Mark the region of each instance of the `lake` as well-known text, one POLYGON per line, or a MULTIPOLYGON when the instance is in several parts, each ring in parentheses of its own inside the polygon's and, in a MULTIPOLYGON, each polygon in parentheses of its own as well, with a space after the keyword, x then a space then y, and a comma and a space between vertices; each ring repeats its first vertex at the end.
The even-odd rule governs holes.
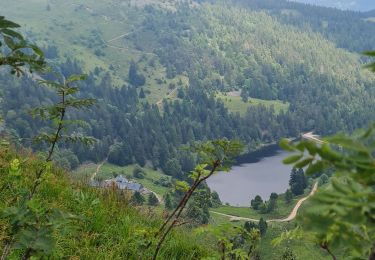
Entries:
POLYGON ((232 167, 231 172, 220 172, 207 180, 207 183, 210 188, 218 193, 222 202, 235 206, 250 206, 250 200, 259 195, 264 199, 268 200, 271 192, 282 193, 288 189, 289 178, 291 170, 291 166, 282 164, 282 160, 289 155, 288 153, 279 149, 278 145, 270 145, 259 150, 242 156, 237 159, 237 165, 232 167))

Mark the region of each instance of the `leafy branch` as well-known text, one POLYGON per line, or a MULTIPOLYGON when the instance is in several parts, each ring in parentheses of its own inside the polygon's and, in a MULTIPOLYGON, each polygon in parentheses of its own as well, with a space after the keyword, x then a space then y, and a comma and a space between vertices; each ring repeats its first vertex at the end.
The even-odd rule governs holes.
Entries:
MULTIPOLYGON (((370 57, 375 58, 375 51, 366 51, 368 52, 364 52, 364 54, 370 57)), ((373 72, 375 72, 375 62, 372 63, 366 66, 368 68, 373 72)))
MULTIPOLYGON (((40 83, 55 89, 60 99, 59 103, 49 106, 39 108, 34 111, 34 115, 38 115, 53 122, 56 126, 56 130, 49 134, 43 133, 36 137, 34 141, 41 142, 46 142, 50 144, 47 156, 45 160, 48 164, 51 160, 57 144, 61 139, 81 141, 85 143, 90 144, 94 142, 93 138, 79 137, 81 138, 65 136, 61 133, 66 129, 67 125, 65 122, 66 111, 70 108, 74 108, 78 109, 91 106, 95 103, 95 99, 79 99, 72 96, 78 92, 78 88, 71 85, 76 82, 85 79, 85 75, 72 75, 62 83, 41 80, 40 83)), ((30 192, 29 199, 33 197, 40 183, 41 177, 45 168, 41 168, 37 173, 35 182, 30 192)))
POLYGON ((7 20, 2 16, 0 16, 0 66, 11 66, 11 73, 19 76, 25 73, 24 72, 23 68, 28 65, 29 69, 30 74, 31 73, 36 70, 40 70, 44 69, 46 64, 44 59, 44 55, 40 48, 35 45, 28 42, 24 39, 22 35, 14 30, 15 29, 21 26, 11 21, 7 20))
POLYGON ((294 164, 294 167, 307 167, 306 173, 310 175, 322 172, 327 169, 335 170, 328 188, 319 191, 312 199, 312 204, 307 210, 302 220, 304 229, 310 231, 314 234, 319 246, 326 251, 335 260, 334 249, 346 248, 351 256, 359 258, 367 257, 373 254, 375 237, 375 199, 373 187, 375 186, 375 123, 366 130, 357 131, 353 136, 339 134, 324 138, 322 144, 304 140, 294 144, 285 139, 280 142, 280 146, 287 150, 297 153, 283 160, 288 164, 294 164))
MULTIPOLYGON (((58 227, 52 223, 61 218, 68 219, 72 216, 66 217, 62 212, 48 208, 44 208, 35 197, 37 193, 38 188, 52 171, 52 158, 58 144, 61 140, 70 141, 82 141, 88 144, 92 143, 95 139, 82 136, 71 136, 63 134, 69 129, 67 129, 73 122, 66 123, 65 118, 69 109, 81 109, 93 105, 96 101, 92 99, 81 99, 73 97, 79 89, 72 85, 86 77, 82 75, 72 75, 62 83, 46 81, 40 81, 40 83, 48 86, 54 88, 60 100, 55 104, 49 106, 38 108, 33 111, 34 116, 40 116, 46 120, 52 121, 55 129, 48 133, 43 133, 35 138, 35 141, 49 143, 49 148, 44 163, 38 166, 36 171, 34 180, 26 198, 21 195, 21 202, 19 206, 13 206, 5 209, 3 213, 4 217, 9 219, 12 226, 11 238, 6 246, 4 250, 3 258, 5 259, 12 245, 16 245, 16 248, 25 248, 22 259, 28 259, 34 254, 41 252, 48 254, 53 244, 52 234, 58 227)), ((19 173, 19 164, 15 164, 14 171, 19 173)))
POLYGON ((251 228, 250 230, 246 230, 244 227, 238 226, 234 226, 231 224, 222 224, 218 226, 214 226, 210 225, 207 227, 202 227, 195 230, 196 234, 207 233, 211 234, 218 240, 218 244, 219 250, 221 256, 220 259, 231 259, 246 260, 255 258, 256 253, 256 249, 261 238, 261 235, 259 230, 255 228, 251 228))
MULTIPOLYGON (((152 260, 156 259, 163 243, 170 232, 177 226, 178 226, 180 217, 188 202, 201 183, 205 181, 218 171, 221 170, 228 170, 231 160, 241 152, 243 147, 239 142, 235 141, 219 140, 211 141, 201 144, 196 144, 192 147, 192 151, 198 154, 202 162, 198 164, 189 176, 192 181, 191 185, 184 181, 177 182, 177 186, 176 188, 183 191, 184 195, 177 206, 164 222, 153 238, 158 239, 152 260)), ((152 242, 150 242, 147 247, 151 246, 152 242)))
MULTIPOLYGON (((52 158, 58 143, 62 140, 73 142, 81 141, 87 144, 92 143, 95 139, 78 135, 66 135, 69 126, 80 121, 70 121, 65 119, 67 112, 71 109, 82 109, 93 105, 96 101, 92 99, 79 99, 74 96, 80 89, 73 84, 85 79, 85 75, 73 75, 62 82, 41 81, 38 82, 54 89, 60 100, 55 104, 35 109, 32 114, 46 120, 52 121, 54 128, 50 133, 41 133, 34 141, 50 144, 44 163, 36 165, 35 177, 29 190, 21 173, 22 165, 17 158, 12 161, 7 178, 9 179, 8 185, 1 188, 1 190, 8 189, 15 192, 13 201, 10 202, 10 206, 1 211, 1 217, 7 219, 11 226, 8 236, 8 240, 4 247, 1 259, 7 259, 11 249, 23 249, 22 259, 28 259, 37 254, 49 255, 52 251, 53 245, 53 233, 62 226, 66 224, 74 217, 59 210, 46 207, 36 196, 39 187, 52 173, 52 158)), ((19 76, 24 74, 24 67, 28 67, 31 74, 36 69, 40 70, 45 68, 44 54, 38 47, 25 41, 22 35, 13 30, 20 26, 0 16, 0 47, 4 47, 0 51, 0 66, 8 66, 12 68, 11 73, 19 76)))
MULTIPOLYGON (((334 170, 329 186, 325 189, 318 192, 312 199, 311 204, 302 219, 303 223, 303 229, 311 231, 318 245, 330 255, 333 260, 338 259, 332 249, 346 249, 351 257, 355 259, 375 259, 375 197, 374 193, 375 181, 375 122, 366 129, 358 130, 351 136, 340 134, 324 138, 317 143, 311 141, 303 140, 295 144, 286 139, 280 140, 280 145, 284 150, 296 153, 283 160, 285 164, 293 164, 297 168, 307 167, 306 175, 319 174, 327 169, 334 170)), ((365 66, 375 73, 375 62, 365 66)), ((363 54, 375 58, 375 51, 368 51, 363 54)), ((298 230, 286 235, 302 233, 298 230)), ((284 240, 282 236, 279 240, 284 240)))

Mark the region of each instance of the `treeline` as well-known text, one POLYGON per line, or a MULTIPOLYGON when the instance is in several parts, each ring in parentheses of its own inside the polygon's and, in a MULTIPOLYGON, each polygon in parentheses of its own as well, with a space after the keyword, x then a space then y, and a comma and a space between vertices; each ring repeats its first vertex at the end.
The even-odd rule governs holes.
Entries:
MULTIPOLYGON (((290 175, 289 185, 289 189, 286 190, 285 194, 283 194, 283 198, 286 204, 290 204, 294 196, 298 196, 304 194, 305 190, 308 186, 310 180, 306 177, 303 169, 299 169, 293 168, 290 175)), ((279 198, 279 195, 275 193, 271 193, 268 201, 262 199, 261 196, 257 195, 250 202, 250 207, 255 210, 259 211, 259 213, 264 214, 270 213, 274 212, 277 207, 278 202, 279 198)), ((326 182, 328 177, 324 173, 323 181, 326 182)), ((315 174, 314 178, 318 177, 322 174, 315 174)))
MULTIPOLYGON (((252 150, 262 143, 273 142, 284 136, 297 136, 300 132, 315 129, 325 132, 354 128, 367 120, 370 112, 359 113, 363 108, 359 107, 346 114, 337 110, 327 97, 314 104, 300 98, 291 103, 289 111, 276 113, 272 107, 256 106, 250 107, 244 116, 230 113, 221 101, 205 91, 199 82, 193 82, 189 88, 180 88, 178 92, 180 97, 174 101, 164 101, 160 107, 140 100, 141 89, 131 86, 115 87, 109 74, 95 70, 81 85, 81 96, 98 99, 97 105, 88 111, 81 111, 69 119, 85 118, 87 123, 71 130, 76 133, 92 136, 99 141, 89 149, 81 145, 69 144, 60 147, 58 158, 61 165, 67 168, 74 168, 80 163, 87 161, 99 162, 108 157, 109 162, 122 166, 137 163, 142 166, 148 164, 156 169, 161 169, 168 175, 183 179, 185 174, 193 169, 196 162, 194 154, 179 148, 196 141, 224 138, 240 140, 248 146, 248 150, 252 150)), ((41 148, 30 139, 41 126, 48 127, 41 121, 34 120, 30 114, 30 110, 42 104, 48 104, 56 99, 52 92, 39 87, 34 80, 26 77, 18 80, 4 76, 2 82, 2 108, 7 129, 13 129, 14 136, 21 140, 22 144, 31 145, 35 148, 41 148)), ((64 75, 82 72, 77 61, 68 60, 60 66, 60 72, 64 75)), ((311 87, 312 98, 319 93, 311 87)), ((351 109, 353 105, 348 101, 346 109, 351 109)))
MULTIPOLYGON (((110 75, 100 68, 96 68, 80 86, 82 97, 99 99, 97 105, 89 111, 77 112, 76 118, 86 118, 86 124, 71 131, 95 137, 98 141, 90 150, 78 145, 70 144, 60 147, 60 163, 68 168, 73 168, 85 161, 101 161, 108 157, 110 162, 120 165, 136 163, 162 169, 167 174, 181 179, 195 164, 195 155, 179 148, 194 141, 220 138, 239 139, 248 146, 248 150, 256 148, 258 144, 275 141, 284 136, 297 136, 300 132, 313 130, 323 135, 340 131, 352 131, 375 118, 373 77, 362 71, 358 57, 336 47, 320 35, 309 31, 304 32, 299 28, 281 23, 264 11, 252 11, 219 2, 213 5, 204 3, 197 9, 182 3, 174 13, 149 6, 137 11, 145 17, 142 28, 127 37, 136 44, 140 50, 153 51, 166 69, 168 78, 173 78, 177 75, 188 75, 189 87, 178 86, 178 98, 174 101, 164 101, 161 106, 144 102, 148 92, 138 88, 145 83, 146 76, 137 67, 137 61, 131 62, 129 72, 129 86, 115 86, 110 75), (223 103, 214 97, 215 91, 226 91, 240 88, 247 96, 265 99, 278 99, 289 103, 289 110, 277 114, 272 107, 252 106, 244 116, 230 113, 223 103), (152 42, 141 40, 148 36, 156 40, 152 42)), ((39 87, 32 79, 24 78, 16 80, 8 76, 2 76, 1 87, 3 100, 2 105, 7 129, 13 129, 14 134, 22 143, 38 148, 30 139, 40 126, 49 127, 42 122, 33 120, 28 112, 31 108, 54 101, 56 97, 50 92, 39 87)), ((54 68, 65 76, 75 73, 82 73, 79 62, 68 59, 54 68)), ((58 51, 55 47, 46 46, 47 57, 56 58, 58 51)))
MULTIPOLYGON (((148 162, 155 168, 160 168, 167 174, 175 177, 182 178, 184 172, 188 172, 193 169, 195 162, 194 155, 179 148, 195 141, 219 138, 238 139, 249 145, 250 149, 261 143, 274 141, 283 136, 295 135, 299 132, 298 125, 287 123, 292 120, 289 114, 282 113, 277 115, 272 108, 260 107, 252 107, 244 117, 229 112, 222 102, 196 88, 190 88, 179 91, 184 93, 183 99, 163 103, 161 108, 140 101, 139 96, 140 89, 130 86, 125 86, 114 89, 110 75, 106 75, 99 82, 94 74, 90 74, 85 82, 81 84, 81 96, 99 99, 97 105, 88 111, 78 112, 70 119, 81 118, 87 119, 85 124, 75 128, 73 132, 95 137, 99 141, 89 150, 81 145, 69 144, 61 147, 60 152, 70 157, 71 167, 75 167, 79 162, 90 161, 99 162, 108 156, 110 162, 120 165, 125 165, 136 163, 143 166, 148 162), (72 155, 69 151, 73 152, 77 158, 72 155)), ((34 107, 48 103, 55 99, 53 93, 38 86, 33 79, 25 78, 14 80, 9 77, 4 77, 2 89, 3 99, 2 107, 7 128, 12 129, 14 134, 23 144, 36 146, 31 142, 31 138, 41 126, 48 127, 41 121, 34 120, 29 112, 34 107)), ((65 74, 72 71, 62 70, 65 74)), ((71 68, 77 67, 75 63, 71 68)))

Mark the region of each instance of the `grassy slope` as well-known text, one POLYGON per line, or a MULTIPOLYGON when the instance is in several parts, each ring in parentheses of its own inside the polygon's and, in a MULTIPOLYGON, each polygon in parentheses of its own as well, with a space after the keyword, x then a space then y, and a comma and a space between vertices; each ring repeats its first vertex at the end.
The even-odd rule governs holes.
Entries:
MULTIPOLYGON (((158 228, 162 222, 162 216, 148 207, 134 207, 129 204, 129 198, 114 191, 108 190, 104 191, 89 188, 85 185, 81 186, 70 182, 66 172, 53 168, 51 173, 47 174, 34 197, 45 208, 54 208, 80 217, 69 224, 64 224, 64 231, 55 233, 56 246, 52 253, 51 259, 60 259, 64 258, 75 259, 150 259, 153 249, 145 249, 143 245, 145 234, 158 228)), ((1 148, 0 153, 0 172, 3 177, 0 180, 0 187, 5 187, 0 194, 0 211, 7 207, 14 206, 15 202, 14 198, 20 197, 20 189, 31 188, 35 177, 35 171, 40 168, 41 162, 32 154, 28 152, 16 152, 12 150, 1 148), (10 162, 15 158, 19 158, 22 163, 20 167, 22 179, 17 182, 9 173, 10 162)), ((185 227, 181 227, 169 237, 160 254, 160 259, 191 259, 217 255, 214 251, 216 245, 207 242, 202 245, 202 237, 197 236, 185 227)), ((0 248, 4 248, 9 223, 1 216, 0 221, 0 248)), ((19 251, 15 250, 9 259, 19 259, 19 251)))
MULTIPOLYGON (((128 7, 127 2, 120 2, 113 0, 96 1, 82 0, 50 1, 51 11, 46 11, 46 0, 22 0, 15 2, 11 0, 2 0, 2 12, 8 18, 18 22, 37 39, 39 44, 44 45, 53 43, 57 45, 62 55, 66 57, 73 57, 81 61, 86 72, 96 67, 100 67, 113 76, 115 86, 123 85, 127 79, 129 64, 131 60, 139 61, 139 68, 146 76, 146 89, 151 93, 147 96, 148 102, 155 103, 169 96, 171 83, 177 85, 181 78, 182 86, 189 85, 185 75, 179 75, 174 79, 167 79, 165 69, 159 62, 153 51, 158 47, 155 43, 159 36, 142 30, 142 22, 148 14, 139 8, 128 7), (124 38, 111 41, 112 47, 106 46, 104 42, 126 33, 131 33, 124 38), (131 40, 132 33, 138 34, 137 39, 141 37, 143 43, 138 43, 131 40), (149 66, 150 60, 155 60, 155 66, 149 66), (105 55, 94 55, 98 50, 105 55)), ((280 65, 280 60, 287 64, 296 64, 306 66, 317 73, 325 72, 346 81, 354 86, 357 79, 365 77, 360 69, 357 55, 350 54, 346 51, 337 49, 334 45, 319 35, 309 32, 301 32, 289 26, 282 25, 265 13, 245 11, 232 7, 228 8, 204 4, 199 6, 200 10, 199 15, 204 17, 209 30, 214 33, 212 37, 202 34, 196 34, 189 44, 204 44, 208 52, 212 51, 234 60, 239 67, 240 71, 247 67, 251 67, 255 59, 260 59, 269 64, 273 64, 276 70, 287 73, 287 69, 280 65), (301 41, 308 44, 306 52, 304 46, 300 46, 301 41), (288 40, 279 41, 288 32, 288 40), (222 45, 227 47, 221 49, 222 45)), ((231 111, 243 113, 249 105, 234 97, 224 101, 231 111)), ((267 102, 253 99, 251 104, 274 105, 276 111, 287 109, 287 105, 274 101, 267 102)), ((163 8, 170 9, 173 5, 168 1, 141 1, 135 5, 142 6, 148 3, 158 2, 163 8)), ((198 30, 201 25, 192 20, 192 26, 198 30)), ((212 65, 207 58, 208 66, 212 65)), ((175 98, 175 94, 169 97, 175 98)))
MULTIPOLYGON (((145 187, 155 192, 161 196, 168 192, 168 188, 155 184, 154 182, 162 177, 166 177, 166 175, 159 171, 156 171, 147 167, 143 168, 145 175, 145 179, 134 179, 132 172, 136 165, 131 165, 122 167, 107 163, 105 163, 100 169, 96 177, 100 179, 109 179, 114 177, 114 174, 121 174, 129 179, 131 179, 136 182, 140 183, 145 187)), ((83 165, 73 172, 71 175, 74 179, 84 181, 88 180, 91 175, 95 172, 97 165, 95 164, 89 164, 87 165, 83 165)))
MULTIPOLYGON (((291 248, 294 253, 298 259, 308 259, 325 260, 331 259, 328 255, 312 242, 309 242, 297 240, 288 240, 276 245, 273 244, 273 240, 281 235, 284 231, 289 230, 295 228, 296 222, 292 222, 290 223, 268 223, 268 228, 266 234, 262 238, 259 245, 259 251, 261 259, 274 260, 279 260, 284 251, 287 247, 291 248)), ((211 214, 210 225, 219 225, 223 224, 228 223, 228 218, 224 216, 217 215, 211 214)), ((240 226, 244 225, 245 221, 230 222, 236 226, 240 226)))
POLYGON ((216 98, 222 100, 224 104, 231 112, 236 113, 240 113, 240 115, 244 115, 249 107, 255 106, 262 105, 266 107, 273 107, 276 113, 278 113, 282 111, 286 112, 287 111, 289 106, 288 104, 278 100, 265 100, 253 98, 249 98, 248 102, 244 102, 240 96, 233 96, 225 95, 225 93, 220 93, 216 95, 216 98))
MULTIPOLYGON (((312 241, 307 239, 308 234, 306 233, 306 240, 288 240, 276 245, 272 243, 273 240, 281 235, 285 231, 295 228, 298 220, 287 223, 268 223, 268 229, 266 235, 261 240, 259 248, 261 259, 269 259, 274 260, 279 259, 287 247, 291 248, 298 259, 316 259, 318 260, 331 259, 329 255, 318 247, 312 241)), ((284 194, 280 194, 278 201, 278 207, 274 213, 270 214, 260 214, 256 211, 248 207, 242 207, 224 206, 212 209, 214 211, 237 216, 258 219, 262 217, 266 219, 281 218, 288 216, 290 212, 300 198, 305 196, 310 192, 306 189, 305 194, 294 198, 290 204, 286 204, 284 198, 284 194)), ((211 216, 210 224, 217 225, 228 223, 228 217, 217 215, 212 213, 211 216)), ((309 201, 305 201, 302 205, 299 211, 299 215, 303 214, 304 209, 308 208, 309 201)), ((238 226, 243 225, 246 221, 236 221, 231 224, 238 226)))
POLYGON ((145 178, 143 179, 135 179, 132 175, 133 170, 135 166, 136 165, 133 165, 122 167, 110 164, 104 164, 102 168, 100 170, 97 176, 97 177, 102 178, 109 178, 113 177, 113 173, 120 174, 122 174, 128 178, 140 183, 146 187, 147 188, 155 192, 160 195, 163 195, 168 192, 168 188, 157 185, 153 182, 163 177, 166 177, 166 175, 159 171, 156 171, 149 168, 143 168, 143 169, 145 173, 145 178))
MULTIPOLYGON (((318 247, 311 242, 307 242, 304 240, 293 240, 285 241, 278 245, 273 245, 272 240, 280 235, 286 230, 294 229, 295 225, 293 222, 289 224, 281 223, 269 223, 266 235, 262 238, 259 249, 260 251, 261 259, 269 259, 276 260, 280 258, 284 251, 286 247, 291 248, 298 259, 311 259, 320 260, 331 259, 327 254, 318 247)), ((308 234, 305 235, 308 236, 308 234)))
POLYGON ((83 0, 77 2, 72 0, 51 2, 51 11, 46 11, 46 0, 21 1, 3 0, 2 5, 2 14, 6 14, 7 18, 18 22, 27 31, 32 32, 33 38, 38 39, 38 44, 42 46, 53 44, 57 46, 62 56, 67 57, 73 57, 81 62, 85 72, 92 71, 95 67, 99 67, 110 73, 113 78, 115 86, 126 84, 129 65, 131 60, 139 61, 139 68, 146 76, 146 84, 144 88, 151 92, 147 97, 150 102, 154 103, 167 96, 171 90, 168 87, 170 83, 176 84, 181 79, 183 86, 187 86, 187 79, 183 75, 170 80, 165 77, 165 68, 160 65, 156 58, 155 67, 147 66, 148 62, 156 56, 146 51, 139 51, 128 41, 121 39, 110 42, 114 47, 106 46, 104 42, 126 33, 141 29, 140 23, 144 17, 139 11, 111 0, 106 0, 94 3, 83 0), (94 51, 101 50, 105 54, 97 56, 94 51), (161 79, 162 83, 158 84, 156 79, 161 79), (81 3, 86 7, 78 7, 81 3), (93 29, 97 32, 93 35, 93 29), (92 47, 87 46, 90 42, 92 47), (112 65, 112 69, 108 68, 112 65))
MULTIPOLYGON (((297 259, 315 259, 319 260, 328 259, 332 259, 326 252, 314 244, 314 239, 309 237, 309 233, 305 233, 305 238, 301 240, 296 239, 292 240, 283 241, 280 245, 272 246, 272 240, 286 230, 290 230, 296 227, 297 223, 300 221, 300 217, 304 214, 305 210, 309 208, 310 200, 306 200, 301 206, 298 212, 298 216, 296 220, 290 223, 270 223, 269 228, 266 235, 262 240, 260 248, 261 254, 264 259, 279 259, 276 255, 280 255, 283 251, 285 247, 289 247, 293 250, 297 257, 297 259)), ((319 189, 327 189, 331 188, 329 184, 325 184, 321 186, 320 185, 319 189)), ((341 252, 335 252, 336 256, 340 259, 345 259, 341 252)))
POLYGON ((70 173, 70 175, 74 180, 81 181, 85 182, 89 180, 93 174, 95 172, 98 165, 93 163, 88 163, 90 164, 84 164, 78 167, 77 169, 70 173))

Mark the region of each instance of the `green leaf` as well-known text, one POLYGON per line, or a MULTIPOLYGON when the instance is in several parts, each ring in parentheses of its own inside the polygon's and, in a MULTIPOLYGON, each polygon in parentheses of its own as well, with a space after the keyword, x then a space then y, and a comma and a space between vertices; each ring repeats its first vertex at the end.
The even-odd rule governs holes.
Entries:
POLYGON ((178 190, 185 192, 187 192, 188 191, 190 187, 188 183, 184 181, 176 181, 176 184, 175 189, 178 190))
POLYGON ((364 132, 364 133, 361 137, 361 138, 366 139, 370 136, 371 136, 371 135, 375 129, 375 123, 374 125, 364 132))
POLYGON ((3 16, 0 16, 0 29, 13 28, 18 28, 21 26, 13 22, 6 20, 5 20, 3 16))
POLYGON ((296 162, 302 158, 303 156, 303 154, 298 154, 300 155, 293 155, 288 157, 283 160, 283 163, 286 164, 291 164, 296 162))
POLYGON ((40 57, 44 57, 44 53, 43 52, 40 48, 35 45, 30 45, 27 47, 29 47, 33 50, 35 54, 39 55, 40 57))
POLYGON ((305 146, 304 142, 300 142, 296 145, 296 149, 301 152, 304 152, 305 148, 305 146))
POLYGON ((280 140, 279 145, 282 149, 288 151, 292 151, 290 152, 297 150, 291 145, 289 140, 285 138, 284 138, 280 140))
POLYGON ((367 51, 363 52, 363 54, 371 57, 375 57, 375 51, 367 51))
POLYGON ((16 38, 20 40, 23 40, 23 36, 17 32, 14 31, 9 29, 2 29, 1 31, 2 33, 7 35, 8 36, 16 38))
POLYGON ((295 168, 303 168, 307 165, 311 163, 314 159, 313 157, 309 157, 309 158, 304 159, 294 165, 295 168))
POLYGON ((33 200, 29 200, 27 203, 28 208, 32 210, 33 212, 38 213, 42 213, 43 211, 43 207, 40 201, 36 199, 31 199, 33 200))
POLYGON ((332 161, 340 160, 342 159, 342 155, 334 151, 330 148, 328 144, 324 143, 321 148, 322 149, 318 150, 319 155, 323 158, 332 161))
POLYGON ((59 83, 51 81, 45 80, 38 80, 39 84, 43 84, 54 88, 59 89, 65 87, 65 86, 59 83))
POLYGON ((62 135, 61 137, 65 142, 72 143, 81 143, 85 145, 91 145, 95 144, 98 140, 93 137, 88 136, 76 135, 72 135, 68 136, 62 135))
POLYGON ((335 135, 335 136, 327 138, 325 139, 330 143, 331 143, 339 145, 342 147, 352 150, 368 153, 368 149, 365 146, 360 143, 357 142, 350 138, 343 135, 335 135))
POLYGON ((309 141, 305 141, 304 144, 310 155, 316 155, 317 151, 316 143, 314 142, 309 141))
POLYGON ((320 172, 324 169, 324 163, 321 161, 317 161, 316 163, 312 164, 310 164, 306 171, 305 170, 306 175, 311 175, 315 173, 320 172))
POLYGON ((67 80, 66 79, 66 84, 67 84, 79 81, 85 80, 87 77, 86 75, 82 74, 80 75, 73 75, 69 76, 67 80))
POLYGON ((68 99, 70 100, 66 100, 65 103, 66 107, 70 107, 77 108, 77 109, 91 106, 95 104, 96 102, 96 100, 94 99, 68 99))
POLYGON ((8 37, 10 36, 3 35, 4 41, 8 47, 12 50, 16 49, 17 46, 13 39, 14 38, 8 37))

